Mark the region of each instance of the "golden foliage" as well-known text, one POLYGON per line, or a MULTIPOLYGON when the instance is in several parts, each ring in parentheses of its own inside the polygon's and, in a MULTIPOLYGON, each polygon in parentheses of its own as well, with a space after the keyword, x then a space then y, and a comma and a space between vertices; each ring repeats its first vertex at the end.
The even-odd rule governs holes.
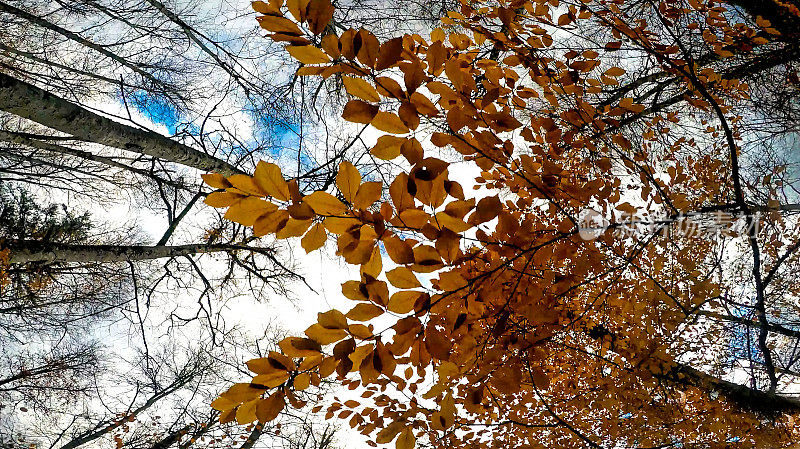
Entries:
MULTIPOLYGON (((334 190, 293 198, 277 166, 260 163, 254 177, 205 175, 205 182, 220 190, 206 198, 210 206, 228 208, 227 218, 254 228, 255 235, 297 236, 308 253, 322 246, 330 234, 342 259, 361 268, 361 278, 344 283, 341 293, 356 303, 350 312, 327 311, 300 336, 283 340, 280 353, 249 362, 253 383, 235 385, 213 403, 223 421, 252 422, 273 420, 296 390, 305 390, 329 377, 364 392, 363 399, 328 406, 326 417, 338 416, 378 443, 409 449, 422 439, 436 447, 786 447, 799 436, 793 425, 799 406, 794 400, 742 386, 738 389, 706 372, 724 352, 713 340, 697 338, 699 310, 720 308, 721 279, 702 265, 713 259, 714 241, 706 236, 669 234, 669 225, 688 213, 729 208, 735 178, 726 145, 704 149, 674 129, 693 114, 715 113, 717 121, 736 123, 727 105, 748 97, 748 86, 691 61, 676 42, 678 25, 713 51, 716 62, 768 43, 778 33, 760 18, 757 30, 724 14, 725 9, 700 0, 654 3, 657 24, 629 16, 623 1, 593 0, 572 3, 512 0, 496 2, 462 0, 460 10, 449 13, 428 39, 414 33, 382 43, 368 31, 351 29, 338 34, 326 26, 334 13, 329 0, 254 2, 260 23, 301 63, 323 66, 301 69, 300 75, 342 76, 346 91, 355 97, 344 106, 342 118, 383 131, 370 153, 385 161, 403 157, 410 167, 386 185, 364 181, 354 164, 341 163, 334 190), (579 212, 584 209, 633 215, 647 208, 662 210, 669 219, 645 239, 614 236, 615 223, 588 239, 582 235, 579 212), (679 90, 687 116, 637 102, 635 54, 640 54, 679 90), (450 174, 449 164, 434 156, 433 147, 447 149, 478 169, 476 196, 469 196, 450 174), (593 48, 572 48, 569 39, 585 28, 595 30, 593 48), (634 143, 624 126, 636 122, 644 127, 634 143), (421 123, 437 125, 430 135, 418 131, 421 123), (755 404, 742 404, 743 390, 755 404), (319 48, 310 44, 324 31, 319 48), (633 62, 617 57, 625 50, 633 62), (388 387, 403 394, 382 394, 388 387)), ((718 129, 708 125, 705 136, 720 141, 718 129)))

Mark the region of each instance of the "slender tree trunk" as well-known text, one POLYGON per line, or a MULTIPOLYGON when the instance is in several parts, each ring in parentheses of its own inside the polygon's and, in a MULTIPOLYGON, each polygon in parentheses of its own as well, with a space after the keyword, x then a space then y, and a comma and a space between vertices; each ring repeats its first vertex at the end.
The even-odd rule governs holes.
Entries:
POLYGON ((12 132, 0 130, 0 140, 46 151, 50 153, 74 157, 89 161, 98 162, 116 168, 124 170, 152 179, 157 182, 165 184, 177 189, 187 189, 187 186, 178 182, 168 179, 162 178, 144 169, 127 165, 119 162, 111 158, 94 154, 90 152, 44 141, 22 133, 12 132))
POLYGON ((205 172, 217 172, 228 175, 241 172, 237 168, 222 160, 187 146, 154 132, 123 124, 97 114, 35 86, 0 72, 0 109, 87 141, 143 154, 195 168, 205 172))
POLYGON ((221 244, 191 244, 171 246, 119 245, 93 245, 46 243, 28 240, 8 240, 0 243, 0 247, 10 250, 9 264, 42 263, 83 263, 87 262, 102 263, 108 263, 143 260, 148 260, 197 254, 241 250, 271 252, 269 249, 253 248, 241 245, 221 244))

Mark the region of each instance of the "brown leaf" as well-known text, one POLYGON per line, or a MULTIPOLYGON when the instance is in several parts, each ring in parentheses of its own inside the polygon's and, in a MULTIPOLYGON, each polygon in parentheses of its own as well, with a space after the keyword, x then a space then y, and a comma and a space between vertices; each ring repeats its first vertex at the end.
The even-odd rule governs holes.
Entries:
POLYGON ((350 122, 368 124, 373 120, 379 112, 379 108, 377 105, 373 105, 360 100, 351 100, 346 104, 341 117, 350 122))
POLYGON ((285 402, 283 392, 279 391, 269 396, 267 399, 260 400, 256 408, 256 415, 260 423, 266 423, 275 419, 283 409, 285 406, 285 402))
POLYGON ((401 55, 403 48, 403 37, 397 37, 387 41, 380 46, 378 58, 375 67, 376 70, 383 70, 392 67, 401 60, 401 55))

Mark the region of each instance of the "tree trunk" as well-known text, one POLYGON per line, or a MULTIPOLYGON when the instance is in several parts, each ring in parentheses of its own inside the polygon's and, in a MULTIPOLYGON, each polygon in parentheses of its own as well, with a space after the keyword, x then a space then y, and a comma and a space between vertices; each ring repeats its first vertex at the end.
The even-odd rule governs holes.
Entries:
POLYGON ((0 72, 0 109, 87 141, 146 155, 192 167, 204 172, 216 172, 228 175, 242 171, 222 160, 182 144, 152 131, 137 128, 117 122, 97 114, 30 84, 7 75, 0 72))
MULTIPOLYGON (((98 155, 85 151, 52 143, 21 133, 0 130, 0 141, 12 143, 46 151, 53 154, 65 155, 99 163, 131 172, 151 179, 157 182, 182 190, 188 190, 187 186, 173 180, 162 178, 144 169, 124 164, 117 161, 112 158, 98 155)), ((43 138, 45 138, 49 136, 37 136, 43 138)))

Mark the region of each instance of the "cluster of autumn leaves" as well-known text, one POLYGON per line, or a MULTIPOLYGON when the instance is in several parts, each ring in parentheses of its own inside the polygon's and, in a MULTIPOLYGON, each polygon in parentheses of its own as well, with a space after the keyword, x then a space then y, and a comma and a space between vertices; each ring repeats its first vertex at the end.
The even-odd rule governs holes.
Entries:
MULTIPOLYGON (((602 438, 623 438, 632 444, 651 434, 691 441, 763 431, 763 423, 690 385, 678 385, 666 375, 677 366, 669 352, 687 315, 680 313, 718 294, 715 286, 694 269, 698 260, 709 257, 711 245, 690 240, 675 258, 656 248, 634 248, 642 271, 651 270, 639 279, 614 274, 631 263, 628 242, 605 235, 595 244, 580 240, 574 212, 587 205, 636 211, 620 193, 619 169, 643 179, 642 198, 663 194, 685 212, 721 194, 720 159, 670 160, 666 178, 641 169, 647 158, 643 151, 629 158, 630 142, 616 130, 622 120, 646 109, 627 96, 605 105, 593 104, 592 97, 627 73, 618 66, 604 67, 598 50, 568 51, 563 60, 541 53, 554 44, 547 27, 563 27, 598 16, 615 39, 604 44, 603 51, 617 51, 625 39, 652 44, 642 24, 632 27, 615 15, 618 2, 600 2, 594 14, 584 3, 559 6, 559 1, 462 2, 461 12, 451 12, 427 40, 416 34, 381 42, 366 29, 333 33, 331 0, 274 0, 253 2, 261 26, 301 64, 298 75, 329 77, 337 73, 351 98, 341 116, 351 123, 367 124, 382 132, 369 153, 383 160, 405 160, 409 167, 388 185, 365 180, 349 161, 339 165, 334 190, 302 193, 296 179, 286 179, 277 165, 260 161, 253 175, 204 175, 205 183, 217 189, 205 203, 226 210, 225 218, 252 228, 255 236, 296 237, 307 252, 318 250, 333 236, 337 255, 360 268, 361 279, 343 283, 342 294, 355 302, 351 311, 326 311, 300 336, 281 340, 279 352, 248 362, 253 381, 234 385, 213 403, 223 422, 265 422, 275 419, 285 406, 304 407, 299 393, 335 374, 342 384, 363 388, 376 405, 370 408, 352 400, 331 405, 326 416, 347 419, 364 434, 377 433, 374 441, 409 449, 423 432, 441 444, 479 444, 497 447, 522 441, 534 447, 543 434, 555 444, 579 443, 601 447, 602 438), (482 170, 477 184, 506 194, 470 198, 448 174, 449 164, 428 155, 419 139, 424 134, 435 147, 453 150, 482 170), (489 441, 458 420, 465 413, 494 429, 489 441), (381 393, 390 385, 413 398, 408 400, 381 393), (685 412, 705 416, 703 426, 686 421, 685 412), (437 382, 418 398, 417 389, 433 375, 437 382), (681 289, 693 292, 688 298, 671 296, 681 289), (422 288, 421 273, 431 280, 430 288, 422 288), (384 253, 395 267, 384 270, 384 253), (691 188, 713 186, 695 195, 691 188), (376 331, 376 318, 387 325, 376 331)), ((721 90, 742 91, 744 85, 731 81, 714 85, 721 90)), ((676 49, 664 48, 668 60, 676 49)), ((694 98, 696 108, 709 104, 694 98)), ((664 126, 654 119, 650 130, 664 126)))

